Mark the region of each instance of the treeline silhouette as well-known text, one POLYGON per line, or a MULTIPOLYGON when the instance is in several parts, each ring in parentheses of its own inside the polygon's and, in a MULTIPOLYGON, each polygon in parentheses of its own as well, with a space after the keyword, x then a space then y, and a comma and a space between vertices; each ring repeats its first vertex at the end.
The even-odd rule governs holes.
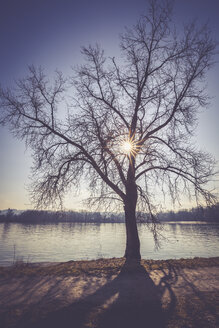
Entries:
POLYGON ((219 222, 219 203, 216 204, 211 206, 204 207, 200 206, 187 210, 185 209, 174 212, 175 211, 162 212, 158 214, 158 219, 161 221, 196 221, 215 222, 219 222))
POLYGON ((124 222, 124 216, 119 213, 109 213, 91 212, 81 211, 83 212, 71 211, 54 211, 34 210, 18 211, 11 209, 4 211, 0 211, 0 222, 13 222, 34 223, 38 223, 70 222, 101 222, 99 223, 108 222, 112 223, 117 222, 124 222))
MULTIPOLYGON (((0 222, 10 222, 33 223, 38 223, 79 222, 90 223, 94 222, 103 223, 109 222, 110 223, 124 223, 125 221, 124 214, 120 213, 111 213, 89 212, 83 211, 79 212, 75 211, 53 211, 33 210, 19 211, 11 209, 0 211, 0 222)), ((219 202, 215 205, 204 207, 200 206, 189 210, 184 209, 177 212, 171 211, 158 213, 158 218, 160 222, 165 222, 170 221, 174 222, 185 221, 194 221, 215 222, 219 222, 219 202)), ((143 214, 139 215, 139 222, 148 221, 148 214, 141 215, 143 214)))

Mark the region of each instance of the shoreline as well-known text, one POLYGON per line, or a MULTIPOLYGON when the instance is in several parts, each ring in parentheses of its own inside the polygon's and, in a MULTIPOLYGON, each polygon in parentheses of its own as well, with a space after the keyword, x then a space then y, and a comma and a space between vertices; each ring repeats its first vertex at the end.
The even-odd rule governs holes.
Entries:
MULTIPOLYGON (((25 274, 36 273, 34 274, 40 273, 61 274, 65 274, 65 269, 69 274, 72 269, 71 274, 78 274, 83 273, 94 274, 98 272, 98 270, 103 273, 107 273, 108 271, 112 271, 119 272, 125 263, 125 258, 123 257, 121 258, 102 258, 90 260, 73 260, 62 262, 29 262, 17 261, 8 265, 0 265, 0 276, 6 274, 13 274, 20 273, 25 274)), ((171 266, 177 267, 179 269, 188 268, 192 269, 200 267, 219 267, 219 257, 196 257, 192 258, 169 259, 163 260, 141 259, 140 264, 147 270, 159 270, 167 268, 171 266)))
MULTIPOLYGON (((104 220, 106 219, 100 220, 83 220, 78 221, 66 220, 31 220, 33 221, 15 219, 11 220, 5 220, 0 219, 0 223, 5 224, 10 224, 14 223, 25 224, 31 225, 31 224, 35 225, 50 224, 69 223, 74 224, 103 224, 108 223, 112 224, 116 223, 121 224, 125 224, 125 220, 121 221, 122 220, 115 221, 117 220, 104 220)), ((219 224, 219 220, 198 220, 192 219, 190 220, 161 220, 156 224, 208 224, 219 224)), ((153 222, 147 221, 137 221, 137 224, 150 224, 153 222)))
POLYGON ((200 258, 173 260, 141 260, 141 264, 131 263, 126 264, 124 258, 101 259, 88 261, 72 261, 56 263, 19 263, 9 267, 0 267, 0 326, 7 328, 25 328, 29 327, 38 328, 56 328, 61 327, 70 328, 142 328, 146 327, 155 328, 180 328, 187 327, 214 328, 218 327, 219 300, 219 257, 213 258, 200 258))

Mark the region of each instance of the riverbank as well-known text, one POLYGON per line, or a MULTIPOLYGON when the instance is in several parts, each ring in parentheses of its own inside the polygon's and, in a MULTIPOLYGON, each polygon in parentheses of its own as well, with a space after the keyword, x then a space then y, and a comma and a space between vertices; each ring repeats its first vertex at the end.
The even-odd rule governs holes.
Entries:
POLYGON ((23 263, 17 263, 10 267, 0 267, 0 326, 7 328, 12 327, 38 327, 45 328, 68 327, 123 328, 167 327, 171 328, 194 327, 218 327, 217 317, 219 313, 219 257, 216 258, 202 258, 160 261, 142 260, 141 264, 125 263, 125 259, 102 259, 94 261, 71 261, 63 263, 27 264, 23 263))

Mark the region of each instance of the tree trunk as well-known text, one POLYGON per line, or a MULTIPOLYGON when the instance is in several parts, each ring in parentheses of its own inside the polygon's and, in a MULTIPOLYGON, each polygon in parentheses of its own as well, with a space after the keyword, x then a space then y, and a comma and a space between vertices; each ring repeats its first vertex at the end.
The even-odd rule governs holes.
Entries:
POLYGON ((140 244, 137 227, 136 220, 136 215, 137 193, 137 188, 135 182, 131 182, 127 185, 126 190, 126 199, 124 202, 125 217, 126 229, 126 245, 125 256, 127 260, 132 259, 139 260, 141 259, 140 250, 140 244))

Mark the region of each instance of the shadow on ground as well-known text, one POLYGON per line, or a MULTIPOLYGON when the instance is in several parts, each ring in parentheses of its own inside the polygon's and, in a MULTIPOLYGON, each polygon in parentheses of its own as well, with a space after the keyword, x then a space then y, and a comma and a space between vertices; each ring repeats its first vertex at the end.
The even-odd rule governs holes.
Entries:
POLYGON ((46 318, 37 323, 34 327, 81 327, 117 328, 150 327, 164 327, 164 321, 161 304, 159 292, 158 288, 153 283, 145 269, 139 264, 134 267, 126 263, 119 274, 116 278, 99 289, 93 294, 63 309, 51 314, 46 318))
POLYGON ((158 272, 154 272, 153 281, 141 263, 126 262, 119 273, 99 284, 99 278, 55 277, 51 276, 43 277, 34 277, 24 278, 18 286, 8 290, 6 302, 13 304, 9 312, 3 311, 0 315, 3 327, 30 328, 83 328, 87 327, 94 328, 146 328, 183 327, 216 327, 216 311, 212 307, 212 299, 200 292, 186 275, 180 274, 180 283, 177 270, 173 265, 158 272), (87 280, 77 297, 69 296, 77 293, 76 287, 78 279, 87 280), (175 293, 177 284, 178 289, 182 288, 183 294, 180 302, 175 293), (13 293, 17 300, 13 303, 13 293), (205 311, 207 307, 208 313, 207 318, 205 311), (14 314, 15 320, 10 319, 14 314), (189 293, 183 293, 188 289, 189 293))

